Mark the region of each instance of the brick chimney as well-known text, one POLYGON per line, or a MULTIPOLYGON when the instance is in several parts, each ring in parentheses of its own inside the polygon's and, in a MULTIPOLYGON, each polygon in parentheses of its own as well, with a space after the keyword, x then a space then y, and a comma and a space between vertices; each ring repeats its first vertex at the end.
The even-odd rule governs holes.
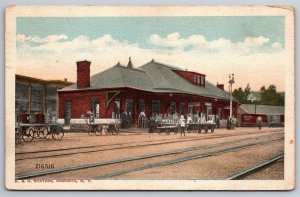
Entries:
POLYGON ((218 84, 217 82, 217 87, 223 90, 224 90, 224 84, 218 84))
POLYGON ((92 63, 86 60, 85 61, 81 61, 77 62, 77 88, 85 88, 90 87, 90 64, 92 63))

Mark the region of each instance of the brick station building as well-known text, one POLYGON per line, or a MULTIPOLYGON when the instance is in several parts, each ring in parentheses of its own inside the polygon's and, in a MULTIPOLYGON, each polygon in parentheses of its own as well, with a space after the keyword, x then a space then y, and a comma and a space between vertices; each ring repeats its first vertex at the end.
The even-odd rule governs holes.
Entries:
MULTIPOLYGON (((214 115, 218 114, 221 119, 225 119, 229 117, 230 95, 224 89, 224 84, 213 85, 205 79, 206 75, 195 72, 184 70, 157 62, 153 60, 138 68, 134 68, 130 59, 128 65, 124 66, 119 63, 112 67, 104 71, 90 77, 90 72, 91 62, 87 61, 83 61, 77 62, 77 82, 58 91, 59 101, 59 118, 65 120, 65 123, 69 123, 70 119, 79 118, 88 111, 92 112, 96 118, 111 118, 125 111, 132 114, 134 124, 137 124, 139 114, 143 110, 148 118, 153 115, 162 114, 172 114, 176 113, 185 115, 198 113, 204 115, 214 115)), ((233 104, 233 113, 236 118, 237 112, 237 103, 234 99, 233 104)))

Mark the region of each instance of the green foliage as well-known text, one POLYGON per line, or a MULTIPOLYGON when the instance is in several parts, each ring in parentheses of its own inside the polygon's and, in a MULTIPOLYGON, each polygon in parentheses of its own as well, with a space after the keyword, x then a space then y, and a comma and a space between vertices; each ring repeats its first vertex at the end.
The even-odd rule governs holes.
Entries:
POLYGON ((251 89, 249 83, 248 83, 244 91, 246 97, 249 97, 247 96, 251 93, 251 89))
POLYGON ((237 99, 239 102, 244 104, 247 103, 251 103, 251 101, 247 100, 248 96, 250 93, 251 89, 249 84, 247 84, 247 86, 244 91, 241 87, 239 88, 234 90, 233 93, 233 97, 237 99))
POLYGON ((268 89, 262 87, 260 91, 261 97, 261 104, 270 105, 284 105, 284 97, 278 93, 276 91, 276 86, 274 85, 270 85, 268 88, 268 89))
POLYGON ((241 104, 247 104, 252 103, 268 105, 284 105, 284 95, 280 94, 276 92, 276 86, 271 84, 266 90, 266 87, 264 86, 263 85, 260 89, 261 100, 259 101, 254 101, 248 100, 248 96, 251 92, 251 89, 249 84, 247 84, 246 88, 243 90, 240 86, 239 88, 234 90, 233 93, 233 97, 237 99, 241 104))

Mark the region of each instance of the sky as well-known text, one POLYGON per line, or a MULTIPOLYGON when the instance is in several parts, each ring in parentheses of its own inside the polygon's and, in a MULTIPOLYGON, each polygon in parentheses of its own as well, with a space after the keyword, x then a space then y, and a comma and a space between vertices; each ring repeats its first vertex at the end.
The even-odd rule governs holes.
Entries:
POLYGON ((284 23, 284 17, 278 16, 198 16, 190 17, 66 17, 17 17, 17 74, 21 74, 44 79, 62 79, 66 78, 70 81, 76 82, 76 61, 85 60, 91 61, 91 75, 112 67, 119 62, 126 65, 130 56, 135 67, 139 67, 152 60, 188 70, 206 74, 208 80, 213 83, 223 83, 228 86, 228 73, 234 73, 236 82, 233 88, 244 87, 249 83, 252 90, 259 90, 261 86, 274 84, 280 92, 285 90, 284 83, 284 61, 283 56, 285 44, 284 23))

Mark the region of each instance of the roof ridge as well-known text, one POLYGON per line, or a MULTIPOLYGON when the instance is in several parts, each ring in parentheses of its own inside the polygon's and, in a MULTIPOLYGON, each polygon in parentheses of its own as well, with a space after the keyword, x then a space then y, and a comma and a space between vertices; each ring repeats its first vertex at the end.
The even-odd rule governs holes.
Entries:
POLYGON ((138 68, 141 68, 151 63, 158 64, 163 66, 168 67, 172 69, 175 69, 184 71, 184 69, 179 67, 170 65, 163 63, 155 61, 154 60, 153 58, 152 60, 141 66, 138 68))
POLYGON ((126 66, 120 64, 118 65, 113 66, 115 67, 119 67, 124 68, 129 70, 133 70, 143 72, 145 73, 145 71, 141 69, 137 68, 129 68, 126 66))

